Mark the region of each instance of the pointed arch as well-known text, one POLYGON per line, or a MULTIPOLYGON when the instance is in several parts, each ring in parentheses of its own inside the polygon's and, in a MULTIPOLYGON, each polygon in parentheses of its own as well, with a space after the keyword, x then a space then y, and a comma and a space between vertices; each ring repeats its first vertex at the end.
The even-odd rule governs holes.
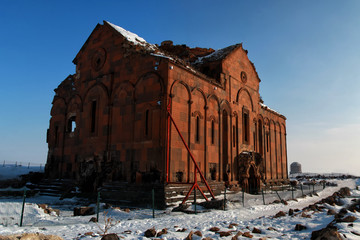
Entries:
POLYGON ((72 96, 69 101, 67 107, 67 112, 70 112, 75 110, 76 108, 78 111, 82 111, 82 108, 83 102, 80 95, 76 94, 72 96))
POLYGON ((134 86, 134 99, 137 103, 138 102, 159 101, 163 95, 164 89, 164 84, 162 79, 160 75, 154 72, 147 72, 138 78, 138 79, 134 86))
POLYGON ((118 96, 120 96, 121 92, 124 91, 128 94, 126 95, 131 98, 132 101, 134 98, 134 90, 135 88, 133 84, 129 81, 124 81, 126 82, 122 82, 119 86, 116 87, 112 93, 111 99, 111 103, 113 104, 118 100, 118 96))
POLYGON ((238 92, 237 91, 236 102, 243 105, 245 104, 239 102, 241 99, 241 95, 244 94, 245 94, 246 98, 248 98, 249 101, 251 106, 251 111, 254 111, 254 106, 253 101, 251 95, 247 89, 245 88, 240 88, 238 92))
POLYGON ((264 125, 268 126, 269 124, 269 118, 265 117, 264 120, 264 125))
MULTIPOLYGON (((171 106, 171 114, 173 118, 185 140, 189 145, 191 140, 190 131, 191 121, 191 92, 189 86, 185 82, 181 81, 174 81, 170 88, 171 106)), ((169 177, 170 181, 174 181, 183 182, 190 180, 190 176, 192 169, 190 169, 190 159, 187 152, 186 148, 180 147, 170 147, 169 173, 169 177)), ((170 125, 170 138, 171 146, 183 146, 182 141, 174 126, 170 125)))
POLYGON ((50 114, 52 115, 50 116, 61 115, 59 114, 64 115, 66 114, 67 105, 65 99, 60 97, 57 97, 52 103, 53 106, 52 106, 50 114))
POLYGON ((92 85, 92 86, 88 88, 83 97, 84 101, 83 100, 83 104, 85 103, 89 95, 92 91, 96 91, 97 88, 101 90, 101 91, 97 93, 100 94, 101 94, 102 91, 105 97, 106 95, 106 104, 110 103, 109 102, 109 92, 107 88, 104 84, 99 82, 100 83, 96 83, 92 85))
POLYGON ((192 90, 192 94, 195 95, 197 91, 198 92, 201 94, 201 95, 204 101, 204 107, 208 106, 207 105, 207 99, 205 94, 203 90, 199 88, 195 88, 192 90))
POLYGON ((184 86, 186 89, 188 93, 189 99, 190 102, 191 100, 191 92, 190 88, 186 83, 182 81, 177 80, 175 81, 174 81, 170 88, 170 93, 171 97, 177 96, 176 95, 176 91, 175 93, 176 88, 175 90, 176 85, 180 84, 184 86))
POLYGON ((221 111, 226 110, 229 115, 231 114, 232 110, 230 104, 227 100, 226 101, 225 99, 220 102, 220 107, 221 111))

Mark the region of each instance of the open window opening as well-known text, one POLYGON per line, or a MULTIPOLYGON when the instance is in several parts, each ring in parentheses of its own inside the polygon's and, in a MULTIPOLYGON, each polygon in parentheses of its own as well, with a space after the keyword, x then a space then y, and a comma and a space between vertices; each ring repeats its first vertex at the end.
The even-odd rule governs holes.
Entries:
POLYGON ((71 133, 75 132, 76 126, 76 116, 73 116, 68 119, 67 128, 68 132, 71 133))

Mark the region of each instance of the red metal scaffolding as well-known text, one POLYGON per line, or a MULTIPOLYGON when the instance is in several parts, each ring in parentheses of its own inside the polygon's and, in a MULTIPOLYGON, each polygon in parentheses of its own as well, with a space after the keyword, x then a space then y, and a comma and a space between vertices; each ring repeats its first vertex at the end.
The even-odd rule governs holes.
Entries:
POLYGON ((170 128, 171 122, 172 122, 174 126, 190 156, 193 162, 195 167, 194 172, 194 182, 192 185, 185 198, 183 199, 182 204, 184 204, 189 197, 192 191, 196 188, 197 188, 205 199, 207 201, 209 201, 199 186, 197 180, 197 173, 199 173, 202 180, 205 184, 213 199, 215 199, 215 197, 211 189, 201 171, 196 161, 183 137, 176 124, 170 112, 171 108, 171 98, 169 98, 169 103, 167 107, 168 118, 167 119, 167 152, 166 173, 166 182, 169 183, 169 172, 170 150, 170 128))

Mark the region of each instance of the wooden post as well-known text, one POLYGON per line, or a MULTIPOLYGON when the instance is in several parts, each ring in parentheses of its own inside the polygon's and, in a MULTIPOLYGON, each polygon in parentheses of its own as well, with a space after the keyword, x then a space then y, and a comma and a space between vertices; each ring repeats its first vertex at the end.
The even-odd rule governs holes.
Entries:
POLYGON ((99 208, 100 204, 100 192, 98 189, 97 200, 97 218, 96 219, 98 223, 99 221, 99 214, 100 206, 99 208))

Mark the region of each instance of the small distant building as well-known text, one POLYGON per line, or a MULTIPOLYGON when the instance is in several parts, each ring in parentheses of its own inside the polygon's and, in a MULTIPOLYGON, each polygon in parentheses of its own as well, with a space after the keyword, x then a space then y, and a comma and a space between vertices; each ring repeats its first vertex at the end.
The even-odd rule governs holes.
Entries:
POLYGON ((301 164, 297 162, 293 162, 290 166, 290 174, 293 174, 302 173, 301 164))

